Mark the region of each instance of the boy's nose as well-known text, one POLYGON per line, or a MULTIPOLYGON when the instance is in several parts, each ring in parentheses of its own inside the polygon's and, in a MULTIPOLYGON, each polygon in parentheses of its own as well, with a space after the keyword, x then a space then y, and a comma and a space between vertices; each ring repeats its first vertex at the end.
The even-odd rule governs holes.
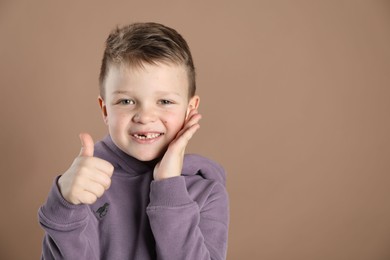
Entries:
POLYGON ((154 111, 152 110, 154 109, 141 108, 143 109, 139 109, 134 115, 132 120, 136 123, 145 124, 152 122, 153 122, 156 120, 156 116, 154 111))

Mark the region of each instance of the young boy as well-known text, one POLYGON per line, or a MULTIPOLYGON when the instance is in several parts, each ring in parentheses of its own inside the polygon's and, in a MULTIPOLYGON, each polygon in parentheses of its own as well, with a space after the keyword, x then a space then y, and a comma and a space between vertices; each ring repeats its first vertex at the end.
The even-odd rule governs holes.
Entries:
POLYGON ((39 210, 39 221, 45 231, 42 254, 42 259, 106 259, 110 260, 141 259, 193 260, 226 258, 229 216, 227 193, 225 187, 225 175, 223 169, 215 163, 198 155, 184 155, 187 144, 198 128, 201 115, 197 112, 199 97, 195 95, 195 70, 189 48, 182 36, 169 27, 154 23, 138 23, 114 30, 108 37, 101 67, 99 103, 105 123, 108 127, 109 135, 94 145, 92 138, 86 133, 80 134, 81 152, 67 171, 56 178, 46 202, 39 210))

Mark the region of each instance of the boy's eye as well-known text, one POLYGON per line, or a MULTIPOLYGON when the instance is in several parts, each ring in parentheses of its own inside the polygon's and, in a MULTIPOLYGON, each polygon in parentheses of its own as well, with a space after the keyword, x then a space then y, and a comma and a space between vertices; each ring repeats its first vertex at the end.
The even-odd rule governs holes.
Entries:
POLYGON ((120 104, 127 105, 131 105, 135 104, 134 100, 128 99, 122 99, 121 101, 120 99, 118 103, 120 104))
POLYGON ((169 100, 163 100, 165 99, 159 101, 159 103, 163 105, 166 105, 173 104, 173 102, 169 100))

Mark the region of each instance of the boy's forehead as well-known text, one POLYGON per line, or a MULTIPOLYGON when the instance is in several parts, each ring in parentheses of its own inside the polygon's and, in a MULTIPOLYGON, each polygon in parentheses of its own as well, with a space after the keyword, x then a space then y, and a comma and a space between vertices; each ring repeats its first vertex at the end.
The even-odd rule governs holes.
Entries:
MULTIPOLYGON (((160 73, 160 76, 165 76, 171 72, 175 73, 175 77, 171 77, 178 81, 182 81, 185 80, 185 84, 180 84, 181 89, 182 88, 186 87, 186 91, 189 91, 189 80, 187 68, 185 65, 171 62, 157 62, 153 64, 148 63, 144 62, 135 64, 122 62, 123 63, 112 63, 108 65, 108 69, 107 78, 110 78, 111 83, 112 83, 112 80, 119 81, 127 79, 130 79, 137 74, 142 76, 143 78, 147 78, 155 76, 160 73), (163 70, 158 70, 161 68, 163 70)), ((107 81, 106 79, 105 84, 105 88, 107 88, 107 81)), ((109 84, 108 85, 112 86, 112 84, 109 84)))

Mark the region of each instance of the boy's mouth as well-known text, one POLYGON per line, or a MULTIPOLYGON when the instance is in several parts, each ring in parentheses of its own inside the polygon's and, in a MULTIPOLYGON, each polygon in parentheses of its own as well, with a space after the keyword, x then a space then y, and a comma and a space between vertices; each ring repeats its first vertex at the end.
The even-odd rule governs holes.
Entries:
POLYGON ((164 134, 162 133, 136 133, 131 135, 137 139, 142 140, 148 140, 157 138, 162 135, 164 134))

